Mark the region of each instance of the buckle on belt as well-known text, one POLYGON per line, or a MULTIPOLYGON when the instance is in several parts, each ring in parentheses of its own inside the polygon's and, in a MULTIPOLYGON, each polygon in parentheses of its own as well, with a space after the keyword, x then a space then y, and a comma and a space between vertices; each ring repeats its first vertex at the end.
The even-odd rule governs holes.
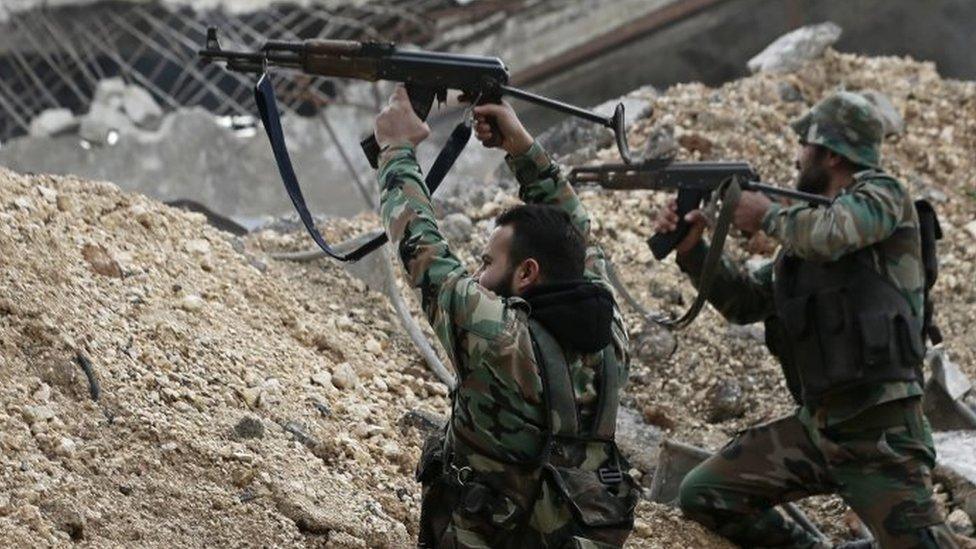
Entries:
POLYGON ((609 485, 614 484, 620 484, 623 480, 623 474, 619 469, 601 468, 596 471, 601 483, 609 485))
POLYGON ((465 466, 461 468, 451 467, 455 469, 455 475, 457 481, 460 486, 464 486, 471 476, 472 470, 469 466, 465 466))

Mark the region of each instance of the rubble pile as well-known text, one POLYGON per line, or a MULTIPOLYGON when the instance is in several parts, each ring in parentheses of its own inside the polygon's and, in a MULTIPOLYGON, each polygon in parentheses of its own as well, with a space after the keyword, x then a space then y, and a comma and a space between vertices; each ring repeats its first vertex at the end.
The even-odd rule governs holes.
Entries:
MULTIPOLYGON (((311 244, 304 234, 263 230, 241 239, 207 226, 202 215, 182 212, 107 184, 69 177, 25 176, 0 170, 0 519, 0 546, 34 546, 85 540, 96 545, 172 546, 177 545, 400 547, 412 545, 419 513, 419 490, 412 473, 431 414, 448 413, 447 390, 425 368, 385 298, 329 260, 295 263, 273 260, 271 252, 305 249, 311 244)), ((976 298, 976 84, 941 80, 933 65, 895 58, 863 58, 831 51, 791 73, 762 72, 714 90, 694 83, 639 94, 653 105, 630 129, 633 149, 674 150, 680 159, 749 160, 768 181, 792 185, 795 141, 786 123, 833 89, 874 90, 891 115, 884 164, 917 194, 933 200, 943 220, 942 267, 934 294, 948 353, 969 377, 976 377, 976 337, 972 331, 976 298)), ((691 328, 672 337, 627 310, 635 352, 624 404, 676 439, 714 449, 738 429, 791 411, 790 401, 778 367, 765 350, 761 327, 731 327, 708 307, 691 328)), ((582 191, 583 200, 593 215, 595 237, 605 246, 622 281, 647 309, 676 313, 693 300, 693 289, 671 260, 656 262, 644 242, 652 230, 652 211, 668 199, 666 193, 582 191)), ((642 501, 632 542, 634 547, 725 547, 724 543, 665 506, 642 501)), ((452 203, 448 232, 461 257, 473 267, 496 214, 516 200, 500 190, 464 204, 452 203)), ((775 245, 766 238, 731 238, 730 253, 751 265, 773 254, 775 245)), ((348 220, 331 220, 322 229, 336 242, 376 226, 376 218, 366 215, 348 220)), ((824 499, 814 505, 815 516, 833 518, 836 535, 843 507, 824 499)), ((948 511, 962 510, 944 486, 939 489, 948 511)), ((613 149, 587 153, 591 160, 613 160, 613 149)))
MULTIPOLYGON (((416 535, 420 493, 412 474, 432 414, 447 414, 447 389, 428 372, 399 326, 388 300, 332 262, 295 263, 272 260, 268 252, 299 249, 308 244, 304 234, 262 231, 243 240, 207 226, 204 216, 170 208, 143 196, 120 192, 113 184, 50 176, 24 176, 0 170, 0 380, 0 547, 58 545, 84 540, 95 545, 407 547, 416 535)), ((696 526, 687 526, 669 509, 648 503, 642 510, 637 544, 661 545, 661 524, 698 546, 716 539, 696 526)), ((331 223, 325 234, 338 241, 360 233, 376 220, 359 218, 331 223)))

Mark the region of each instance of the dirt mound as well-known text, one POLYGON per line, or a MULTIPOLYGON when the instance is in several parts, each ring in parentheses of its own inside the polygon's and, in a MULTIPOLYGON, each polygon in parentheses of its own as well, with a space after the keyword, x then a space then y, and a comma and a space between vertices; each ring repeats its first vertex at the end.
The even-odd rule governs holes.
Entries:
MULTIPOLYGON (((411 476, 421 440, 418 430, 398 422, 405 412, 416 407, 445 412, 447 390, 432 381, 393 322, 388 302, 330 262, 304 266, 256 258, 239 240, 208 227, 200 215, 183 213, 137 195, 121 193, 113 185, 66 178, 20 176, 0 170, 0 384, 0 463, 0 545, 33 545, 85 538, 99 545, 195 546, 290 545, 325 539, 336 545, 409 546, 417 513, 418 489, 411 476)), ((347 222, 333 232, 356 229, 356 222, 347 222)))
MULTIPOLYGON (((207 227, 202 216, 180 212, 108 184, 0 171, 0 467, 0 545, 54 545, 81 538, 101 546, 304 545, 401 547, 413 544, 420 489, 411 477, 423 435, 424 417, 409 410, 447 413, 446 390, 426 370, 400 329, 387 300, 328 261, 296 264, 270 260, 267 251, 308 247, 307 237, 264 232, 241 240, 207 227)), ((672 128, 681 158, 751 160, 768 181, 791 182, 794 142, 785 124, 830 90, 873 88, 888 95, 905 117, 905 132, 887 141, 884 164, 916 192, 933 198, 944 220, 943 269, 935 294, 950 354, 971 375, 976 376, 974 323, 976 232, 976 84, 940 80, 932 65, 894 58, 867 59, 832 52, 792 76, 757 75, 714 90, 696 84, 676 86, 654 100, 655 114, 631 129, 633 147, 672 128)), ((659 356, 667 337, 643 331, 643 320, 628 312, 636 353, 626 401, 678 439, 715 448, 737 429, 789 411, 789 400, 777 366, 764 349, 761 331, 731 328, 708 308, 692 328, 678 335, 678 351, 668 359, 659 356)), ((672 262, 654 262, 643 241, 651 232, 651 209, 668 198, 662 193, 613 194, 586 190, 582 197, 594 215, 596 236, 606 245, 622 279, 648 309, 676 311, 692 300, 691 288, 672 262)), ((722 542, 663 506, 641 503, 633 546, 723 546, 722 542)), ((466 213, 476 222, 474 235, 458 250, 473 265, 494 215, 514 199, 500 194, 466 213)), ((736 240, 731 252, 744 259, 770 256, 773 247, 762 239, 736 240)), ((377 220, 361 218, 330 223, 326 232, 335 239, 353 235, 377 220)), ((838 518, 842 508, 827 500, 812 505, 821 516, 838 518)))

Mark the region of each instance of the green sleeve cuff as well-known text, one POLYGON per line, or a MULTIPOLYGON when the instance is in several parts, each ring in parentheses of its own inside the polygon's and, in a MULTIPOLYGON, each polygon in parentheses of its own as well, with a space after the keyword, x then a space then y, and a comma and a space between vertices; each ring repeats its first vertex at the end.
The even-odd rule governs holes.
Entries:
POLYGON ((779 214, 783 207, 782 205, 774 202, 768 209, 761 221, 761 227, 766 234, 770 236, 776 236, 776 226, 779 214))
POLYGON ((516 156, 506 155, 506 162, 520 184, 525 185, 533 183, 537 181, 542 173, 551 168, 552 162, 549 156, 538 142, 536 140, 525 153, 516 156))
POLYGON ((416 155, 414 146, 410 144, 398 144, 385 147, 381 152, 378 161, 378 172, 382 177, 391 163, 397 160, 406 159, 410 159, 416 162, 416 155))

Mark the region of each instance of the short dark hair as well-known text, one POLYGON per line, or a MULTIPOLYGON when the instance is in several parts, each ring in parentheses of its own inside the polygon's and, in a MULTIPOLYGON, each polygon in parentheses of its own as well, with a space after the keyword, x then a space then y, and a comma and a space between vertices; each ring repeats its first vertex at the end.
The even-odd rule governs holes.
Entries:
POLYGON ((525 204, 510 208, 499 215, 495 220, 496 227, 510 226, 514 229, 509 256, 510 264, 514 266, 529 258, 533 258, 538 262, 542 279, 547 282, 556 282, 583 279, 586 248, 584 238, 573 224, 570 215, 564 210, 555 206, 536 204, 525 204))

